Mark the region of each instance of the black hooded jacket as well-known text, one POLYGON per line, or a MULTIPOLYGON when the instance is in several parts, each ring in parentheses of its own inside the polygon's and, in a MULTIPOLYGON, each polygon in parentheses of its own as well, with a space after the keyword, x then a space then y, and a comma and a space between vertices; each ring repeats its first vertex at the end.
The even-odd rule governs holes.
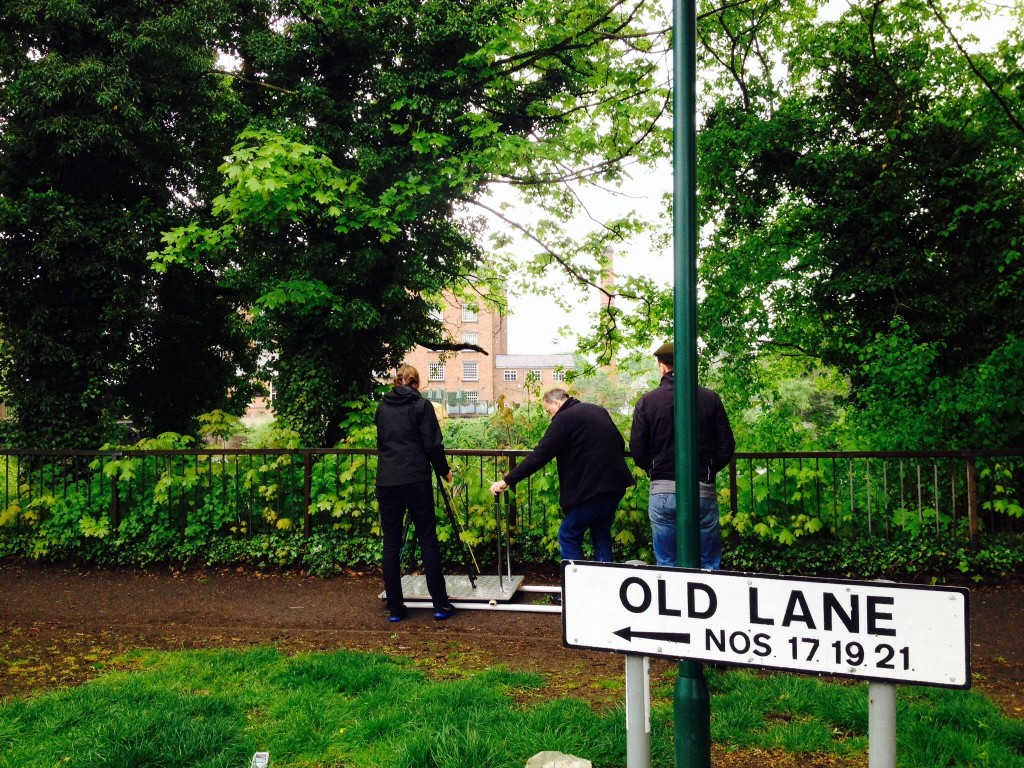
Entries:
POLYGON ((444 451, 441 431, 432 404, 415 389, 407 386, 397 386, 385 395, 375 414, 379 456, 376 480, 377 486, 392 486, 432 480, 431 467, 441 476, 447 476, 450 470, 444 451))

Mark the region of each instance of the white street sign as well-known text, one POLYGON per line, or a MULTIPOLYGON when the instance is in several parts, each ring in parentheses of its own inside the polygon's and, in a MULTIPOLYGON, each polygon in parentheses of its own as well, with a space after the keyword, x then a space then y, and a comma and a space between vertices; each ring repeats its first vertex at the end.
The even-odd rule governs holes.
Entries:
POLYGON ((960 588, 706 571, 565 560, 562 565, 563 609, 563 643, 571 647, 767 668, 882 681, 959 688, 970 688, 968 590, 960 588))

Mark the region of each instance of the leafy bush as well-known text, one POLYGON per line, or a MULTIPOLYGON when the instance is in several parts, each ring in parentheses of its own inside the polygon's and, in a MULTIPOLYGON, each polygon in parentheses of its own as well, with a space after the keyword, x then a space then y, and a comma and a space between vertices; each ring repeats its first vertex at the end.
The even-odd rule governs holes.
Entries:
POLYGON ((1024 572, 1024 534, 985 534, 977 551, 971 549, 961 534, 924 532, 892 539, 878 536, 849 540, 822 538, 803 541, 797 546, 780 546, 775 541, 750 537, 736 537, 725 547, 722 566, 725 570, 858 579, 881 579, 935 583, 966 578, 976 582, 995 580, 1024 572))

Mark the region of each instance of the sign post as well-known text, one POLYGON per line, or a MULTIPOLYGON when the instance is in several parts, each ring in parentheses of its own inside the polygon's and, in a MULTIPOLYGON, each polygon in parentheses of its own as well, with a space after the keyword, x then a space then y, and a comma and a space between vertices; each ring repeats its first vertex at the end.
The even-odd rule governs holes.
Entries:
MULTIPOLYGON (((650 768, 650 718, 649 657, 632 654, 625 654, 625 681, 626 693, 625 704, 627 743, 627 768, 650 768)), ((631 560, 626 563, 632 565, 647 565, 643 560, 631 560)))
MULTIPOLYGON (((673 0, 673 165, 674 349, 675 383, 674 402, 677 562, 681 567, 700 567, 700 554, 697 473, 696 408, 697 386, 697 280, 696 139, 696 0, 673 0)), ((701 665, 684 659, 679 665, 674 694, 675 754, 676 765, 691 768, 710 768, 710 698, 701 665)))
POLYGON ((869 768, 895 768, 896 762, 896 686, 890 683, 870 682, 868 694, 869 700, 869 768))
POLYGON ((562 565, 563 595, 563 641, 565 646, 877 681, 959 688, 970 688, 968 591, 962 588, 921 586, 868 581, 836 580, 566 561, 562 565))
POLYGON ((627 768, 650 768, 650 724, 649 657, 632 654, 625 654, 625 677, 626 695, 625 699, 627 743, 627 768))

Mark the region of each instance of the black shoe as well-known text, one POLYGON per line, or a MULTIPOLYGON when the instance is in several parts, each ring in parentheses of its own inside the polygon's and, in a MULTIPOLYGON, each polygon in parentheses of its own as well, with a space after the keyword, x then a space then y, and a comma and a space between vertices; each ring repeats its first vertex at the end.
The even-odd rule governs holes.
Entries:
POLYGON ((455 614, 456 610, 453 605, 450 604, 442 609, 436 609, 433 613, 433 617, 435 621, 441 621, 446 620, 455 614))
POLYGON ((389 614, 389 622, 399 622, 408 616, 408 608, 403 605, 399 609, 390 611, 389 614))

